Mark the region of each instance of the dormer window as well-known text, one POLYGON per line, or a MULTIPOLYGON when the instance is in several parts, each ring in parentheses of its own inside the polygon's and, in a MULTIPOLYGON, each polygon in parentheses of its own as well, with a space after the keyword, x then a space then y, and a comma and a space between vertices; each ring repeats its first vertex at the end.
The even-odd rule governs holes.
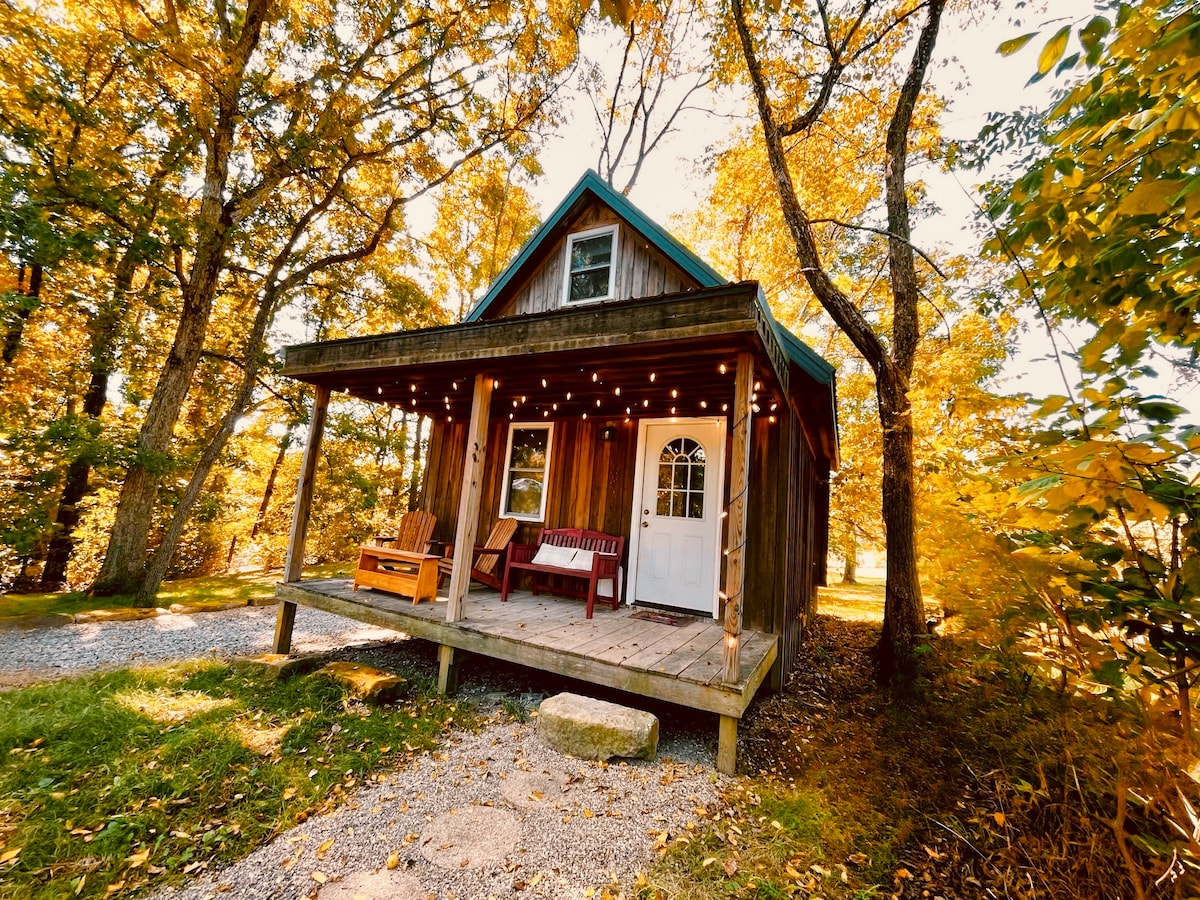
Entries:
POLYGON ((614 261, 616 257, 617 226, 613 225, 569 235, 567 239, 567 264, 565 295, 568 304, 604 301, 614 297, 614 261))

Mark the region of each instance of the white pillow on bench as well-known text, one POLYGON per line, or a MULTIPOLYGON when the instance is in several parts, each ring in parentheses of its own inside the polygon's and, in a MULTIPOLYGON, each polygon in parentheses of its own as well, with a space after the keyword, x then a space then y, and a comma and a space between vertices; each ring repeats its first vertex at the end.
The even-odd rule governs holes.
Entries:
POLYGON ((563 568, 572 568, 572 562, 577 552, 576 548, 564 547, 542 543, 531 561, 533 564, 563 568))
POLYGON ((580 549, 575 551, 573 557, 566 567, 571 569, 589 572, 591 571, 596 551, 580 549))

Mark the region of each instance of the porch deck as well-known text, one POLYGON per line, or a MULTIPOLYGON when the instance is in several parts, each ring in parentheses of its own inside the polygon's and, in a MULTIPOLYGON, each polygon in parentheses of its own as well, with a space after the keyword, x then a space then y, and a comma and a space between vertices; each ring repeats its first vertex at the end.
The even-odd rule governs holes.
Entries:
POLYGON ((435 642, 442 645, 721 715, 731 731, 773 666, 778 654, 778 636, 749 630, 741 635, 738 680, 731 684, 721 682, 724 630, 717 620, 680 617, 682 624, 675 625, 634 617, 635 609, 623 606, 614 611, 606 604, 597 604, 593 620, 586 619, 580 601, 515 591, 501 604, 498 591, 474 587, 464 600, 462 620, 447 624, 445 597, 415 605, 407 598, 369 589, 352 590, 350 578, 333 578, 277 584, 276 595, 279 600, 326 611, 435 642))

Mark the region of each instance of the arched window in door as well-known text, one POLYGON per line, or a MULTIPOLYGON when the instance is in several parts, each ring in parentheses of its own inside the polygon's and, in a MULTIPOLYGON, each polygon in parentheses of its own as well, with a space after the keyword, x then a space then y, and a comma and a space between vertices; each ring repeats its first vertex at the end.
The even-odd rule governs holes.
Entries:
POLYGON ((681 436, 670 441, 662 448, 659 456, 656 511, 659 516, 679 518, 704 519, 704 487, 706 456, 703 448, 697 441, 681 436))

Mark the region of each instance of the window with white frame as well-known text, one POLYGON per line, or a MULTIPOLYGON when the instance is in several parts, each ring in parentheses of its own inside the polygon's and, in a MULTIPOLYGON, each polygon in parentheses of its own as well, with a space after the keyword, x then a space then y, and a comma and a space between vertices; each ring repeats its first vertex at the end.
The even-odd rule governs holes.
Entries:
POLYGON ((544 521, 553 423, 524 424, 514 423, 509 429, 500 514, 527 521, 544 521))
POLYGON ((565 289, 566 303, 585 303, 612 299, 614 295, 614 268, 617 246, 617 226, 613 225, 569 235, 567 239, 567 259, 565 289))

